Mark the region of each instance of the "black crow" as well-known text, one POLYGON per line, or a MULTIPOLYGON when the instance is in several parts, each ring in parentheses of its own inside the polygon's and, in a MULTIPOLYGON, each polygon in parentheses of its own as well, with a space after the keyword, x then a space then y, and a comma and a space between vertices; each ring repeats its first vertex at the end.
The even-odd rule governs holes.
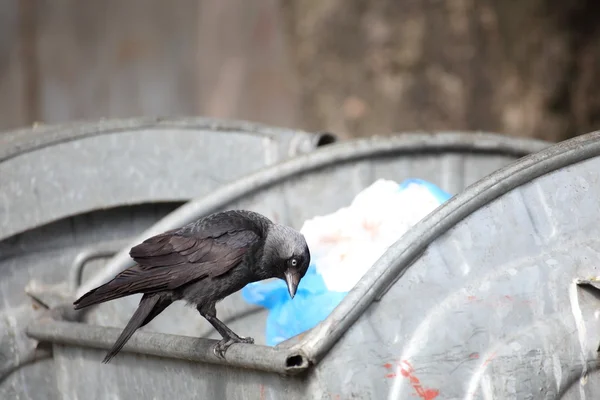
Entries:
POLYGON ((294 297, 298 284, 305 274, 310 262, 310 253, 304 236, 290 227, 275 223, 259 213, 243 210, 230 210, 209 215, 175 230, 171 230, 148 239, 130 250, 130 255, 137 264, 119 273, 109 282, 90 291, 74 302, 75 310, 137 293, 144 293, 138 307, 121 334, 102 362, 107 363, 120 351, 136 330, 147 324, 175 301, 182 300, 195 307, 199 312, 223 337, 214 348, 215 355, 224 357, 227 349, 234 343, 254 343, 253 338, 239 336, 217 318, 215 306, 216 302, 241 289, 248 283, 271 278, 279 278, 286 281, 290 296, 294 297))

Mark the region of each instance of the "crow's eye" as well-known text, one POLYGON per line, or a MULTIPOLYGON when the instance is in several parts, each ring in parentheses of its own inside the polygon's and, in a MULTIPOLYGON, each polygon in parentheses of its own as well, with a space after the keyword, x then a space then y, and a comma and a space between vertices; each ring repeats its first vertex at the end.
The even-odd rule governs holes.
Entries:
POLYGON ((293 258, 290 261, 290 263, 292 267, 296 267, 298 263, 297 259, 293 258))

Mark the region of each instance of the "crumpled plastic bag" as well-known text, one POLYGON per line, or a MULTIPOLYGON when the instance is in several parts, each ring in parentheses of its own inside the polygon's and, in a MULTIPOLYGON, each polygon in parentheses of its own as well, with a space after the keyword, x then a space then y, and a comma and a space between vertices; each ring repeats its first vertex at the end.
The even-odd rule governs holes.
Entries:
POLYGON ((345 296, 347 292, 337 292, 328 290, 321 275, 317 273, 314 264, 311 264, 306 274, 298 286, 294 300, 290 299, 286 283, 279 279, 271 280, 267 282, 258 282, 247 285, 242 291, 243 298, 250 303, 256 304, 269 309, 266 324, 266 344, 273 346, 296 335, 312 328, 319 322, 326 318, 345 296))
POLYGON ((405 180, 400 185, 393 181, 380 179, 359 193, 350 205, 325 216, 318 216, 306 221, 300 231, 306 238, 311 254, 311 265, 299 285, 294 299, 290 299, 285 282, 277 279, 266 282, 257 282, 247 285, 242 291, 242 296, 248 302, 269 309, 266 326, 266 344, 272 346, 312 328, 327 317, 368 270, 383 254, 389 246, 395 242, 411 227, 448 199, 450 195, 431 183, 418 179, 405 180))

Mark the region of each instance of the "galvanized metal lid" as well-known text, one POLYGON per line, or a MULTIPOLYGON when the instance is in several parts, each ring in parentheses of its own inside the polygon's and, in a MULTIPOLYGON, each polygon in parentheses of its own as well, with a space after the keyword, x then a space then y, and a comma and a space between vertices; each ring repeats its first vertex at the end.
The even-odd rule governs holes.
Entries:
POLYGON ((0 240, 50 222, 89 211, 127 205, 159 202, 182 201, 205 194, 226 183, 260 168, 273 164, 283 159, 314 150, 318 146, 335 142, 335 136, 327 133, 313 134, 301 131, 273 127, 241 121, 223 121, 203 118, 173 119, 143 118, 74 123, 47 126, 43 125, 0 134, 0 240))

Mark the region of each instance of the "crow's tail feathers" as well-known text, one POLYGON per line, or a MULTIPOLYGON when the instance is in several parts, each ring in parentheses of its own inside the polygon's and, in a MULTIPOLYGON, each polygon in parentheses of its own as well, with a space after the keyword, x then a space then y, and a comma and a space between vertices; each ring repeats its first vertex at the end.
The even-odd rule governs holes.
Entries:
POLYGON ((137 309, 133 315, 117 340, 104 359, 102 363, 108 363, 123 347, 137 329, 147 324, 172 303, 171 299, 159 294, 145 294, 142 298, 137 309))
POLYGON ((74 309, 78 310, 89 306, 123 297, 124 297, 133 293, 117 290, 111 285, 112 281, 109 282, 94 289, 89 291, 74 302, 74 309))

